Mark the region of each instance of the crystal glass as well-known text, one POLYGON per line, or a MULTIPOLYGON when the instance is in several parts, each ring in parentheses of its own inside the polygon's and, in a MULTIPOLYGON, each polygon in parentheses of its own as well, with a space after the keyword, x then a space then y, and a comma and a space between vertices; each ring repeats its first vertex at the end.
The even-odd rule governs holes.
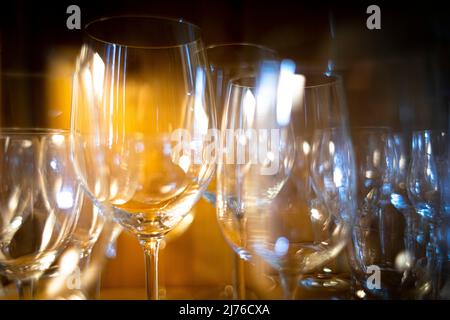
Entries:
POLYGON ((411 179, 426 171, 422 161, 414 158, 421 157, 413 141, 412 148, 407 134, 393 134, 389 128, 379 127, 355 128, 354 139, 358 172, 358 212, 353 231, 351 261, 353 276, 359 288, 356 292, 357 296, 362 298, 391 299, 419 299, 433 296, 432 292, 436 286, 433 274, 437 274, 440 264, 432 252, 439 250, 438 240, 433 235, 433 223, 419 213, 417 204, 411 193, 411 179))
MULTIPOLYGON (((275 51, 267 47, 261 45, 248 43, 224 43, 222 44, 214 44, 207 47, 206 50, 210 67, 214 97, 216 105, 218 118, 218 124, 220 124, 225 102, 228 84, 230 80, 244 77, 255 76, 260 65, 265 60, 276 59, 277 55, 275 51)), ((233 278, 234 298, 241 300, 246 299, 245 272, 244 262, 238 256, 234 256, 234 273, 233 278)), ((216 202, 216 186, 215 179, 213 179, 203 197, 214 206, 216 202)))
POLYGON ((418 222, 416 232, 417 248, 422 253, 420 259, 414 259, 426 270, 430 285, 426 289, 424 296, 433 298, 437 297, 440 285, 442 268, 445 263, 447 246, 446 241, 447 234, 446 225, 447 212, 446 207, 448 196, 445 192, 447 187, 448 153, 449 142, 447 132, 434 130, 413 131, 411 145, 411 151, 412 157, 407 182, 409 197, 415 209, 418 222))
POLYGON ((80 187, 71 161, 69 144, 70 136, 69 132, 61 130, 41 129, 0 129, 0 180, 1 184, 0 197, 2 206, 0 224, 0 272, 17 283, 20 298, 33 297, 35 290, 32 285, 52 263, 70 239, 75 227, 82 199, 80 187))
POLYGON ((387 128, 355 128, 353 139, 357 163, 358 192, 357 197, 358 209, 352 238, 353 249, 351 263, 354 278, 363 288, 363 296, 372 292, 378 293, 390 291, 396 286, 387 287, 389 283, 373 283, 368 280, 374 270, 380 270, 381 281, 388 281, 401 280, 401 273, 396 272, 394 264, 396 255, 403 251, 403 234, 402 229, 403 217, 391 204, 391 199, 394 189, 396 174, 396 148, 391 131, 387 128))
POLYGON ((110 207, 117 222, 137 237, 145 252, 147 275, 147 296, 152 299, 158 299, 158 284, 157 261, 159 245, 164 236, 179 224, 202 195, 209 182, 215 167, 206 147, 215 138, 210 129, 216 128, 215 109, 211 91, 208 65, 198 27, 182 20, 157 17, 122 16, 102 19, 88 24, 85 29, 87 37, 79 56, 74 82, 72 119, 73 141, 73 155, 79 177, 93 199, 101 206, 110 207))
POLYGON ((339 82, 335 78, 323 76, 318 77, 295 74, 296 65, 290 60, 277 61, 273 60, 263 62, 256 77, 234 80, 229 87, 226 106, 223 114, 221 140, 224 150, 219 160, 217 171, 217 214, 221 229, 233 249, 244 259, 250 260, 256 254, 279 272, 286 298, 294 298, 300 275, 313 271, 332 259, 344 248, 348 240, 350 219, 352 215, 352 185, 353 155, 347 131, 345 107, 339 82), (303 95, 310 90, 313 103, 307 103, 303 95), (326 203, 327 207, 315 208, 320 203, 326 203))

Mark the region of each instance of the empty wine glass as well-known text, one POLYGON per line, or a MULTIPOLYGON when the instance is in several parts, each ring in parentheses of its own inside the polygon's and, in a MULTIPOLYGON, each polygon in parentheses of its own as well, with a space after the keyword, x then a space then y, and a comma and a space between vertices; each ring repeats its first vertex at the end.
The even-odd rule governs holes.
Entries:
POLYGON ((431 297, 436 297, 438 293, 440 282, 440 275, 444 260, 445 251, 442 245, 445 240, 446 235, 445 228, 445 212, 446 194, 443 192, 446 188, 446 181, 448 154, 448 137, 446 133, 441 131, 424 130, 413 132, 412 137, 411 148, 412 158, 407 181, 409 197, 415 209, 418 221, 417 240, 418 249, 421 250, 422 257, 418 260, 426 271, 430 284, 427 288, 426 292, 431 297))
POLYGON ((295 64, 288 60, 263 62, 256 78, 246 78, 233 81, 229 87, 226 107, 223 113, 221 143, 225 147, 217 168, 217 213, 220 226, 226 238, 235 251, 244 259, 250 259, 254 255, 261 257, 274 268, 279 271, 286 298, 294 298, 299 275, 313 271, 337 255, 346 245, 349 233, 348 222, 343 219, 345 215, 351 216, 351 205, 344 213, 339 210, 345 206, 340 203, 344 198, 347 204, 352 202, 351 189, 352 158, 351 145, 344 135, 334 134, 333 130, 346 132, 346 122, 338 121, 347 117, 335 79, 323 76, 319 80, 306 75, 306 87, 304 76, 295 74, 295 64), (326 210, 322 213, 314 207, 317 198, 324 194, 316 191, 322 189, 323 181, 327 181, 328 202, 332 195, 336 195, 330 208, 338 210, 331 214, 326 210), (303 105, 304 88, 325 88, 327 100, 316 100, 315 104, 303 105), (334 161, 324 162, 322 147, 326 140, 333 142, 333 154, 327 157, 334 161), (314 110, 320 106, 318 101, 327 102, 322 111, 314 110), (335 128, 332 119, 339 123, 339 127, 335 128), (322 164, 322 170, 316 170, 322 164))
MULTIPOLYGON (((220 124, 224 107, 228 84, 230 80, 244 77, 255 76, 260 65, 265 60, 276 59, 277 55, 275 51, 262 45, 247 43, 224 43, 209 45, 206 49, 211 72, 212 84, 214 91, 214 95, 218 118, 218 124, 220 124)), ((235 276, 233 277, 234 297, 240 300, 245 299, 246 295, 244 262, 237 256, 233 256, 234 262, 235 276)), ((214 206, 216 202, 216 186, 215 179, 213 179, 203 197, 214 206)))
POLYGON ((353 276, 363 288, 364 292, 379 294, 381 296, 386 295, 400 286, 403 272, 398 272, 395 268, 395 260, 397 255, 403 251, 403 216, 390 204, 394 188, 397 171, 396 164, 396 149, 393 137, 390 129, 382 127, 355 128, 353 138, 356 158, 358 186, 357 201, 358 207, 353 234, 353 251, 351 255, 351 266, 353 270, 353 276), (381 284, 368 282, 373 271, 373 267, 380 271, 381 284))
POLYGON ((33 297, 34 292, 33 283, 50 266, 69 240, 76 223, 81 202, 81 192, 70 157, 69 138, 69 132, 61 130, 39 129, 1 129, 0 134, 0 179, 1 183, 0 196, 1 201, 0 234, 0 272, 17 283, 20 298, 33 297))
MULTIPOLYGON (((411 197, 410 187, 411 169, 418 165, 414 163, 417 152, 414 147, 409 151, 409 140, 406 135, 393 135, 389 128, 377 127, 355 129, 354 136, 358 173, 358 212, 353 232, 353 251, 351 255, 351 265, 355 282, 362 288, 356 293, 360 297, 370 297, 388 299, 410 298, 414 299, 426 297, 434 286, 432 282, 432 271, 438 265, 427 257, 426 244, 431 226, 428 220, 422 218, 415 208, 414 201, 411 197)), ((419 173, 425 169, 420 165, 419 173)))
MULTIPOLYGON (((296 141, 297 148, 302 150, 305 159, 310 162, 312 186, 311 199, 309 207, 312 217, 311 221, 315 243, 327 244, 331 250, 327 258, 327 249, 320 255, 325 262, 321 267, 301 276, 299 284, 311 294, 322 294, 346 295, 350 286, 347 258, 344 250, 340 251, 347 242, 356 209, 356 196, 355 161, 348 126, 348 118, 344 91, 342 79, 337 75, 306 73, 307 84, 304 91, 303 103, 304 113, 300 121, 302 130, 296 141), (332 232, 336 232, 337 237, 333 236, 332 232)), ((296 174, 303 179, 302 174, 296 174)))
POLYGON ((78 173, 82 182, 95 202, 112 208, 115 219, 128 231, 137 237, 145 252, 147 275, 147 297, 153 299, 158 299, 158 279, 157 266, 158 250, 161 239, 182 221, 202 195, 209 182, 214 170, 214 163, 205 147, 215 138, 210 129, 216 128, 215 109, 211 92, 209 71, 198 27, 182 20, 157 17, 122 16, 107 18, 95 21, 86 26, 87 39, 81 50, 74 81, 72 120, 73 140, 73 155, 78 173))

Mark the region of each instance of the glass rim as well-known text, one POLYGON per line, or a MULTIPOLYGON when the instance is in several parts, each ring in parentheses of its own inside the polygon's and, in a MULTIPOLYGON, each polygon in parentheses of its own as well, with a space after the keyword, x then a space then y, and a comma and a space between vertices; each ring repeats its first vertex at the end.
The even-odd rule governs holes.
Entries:
POLYGON ((248 42, 225 42, 223 43, 214 43, 210 45, 206 46, 205 50, 211 50, 216 48, 238 46, 242 47, 262 49, 278 55, 277 51, 269 47, 260 44, 248 42))
POLYGON ((17 127, 3 127, 5 128, 0 128, 0 136, 11 135, 57 135, 55 134, 62 135, 66 135, 66 136, 71 134, 71 131, 67 129, 42 128, 17 127))
POLYGON ((131 14, 129 15, 116 15, 101 17, 93 20, 89 22, 84 26, 83 31, 89 38, 101 43, 106 44, 111 44, 116 45, 121 47, 125 47, 139 49, 163 49, 178 48, 192 44, 201 41, 200 32, 201 34, 201 28, 195 24, 185 20, 182 18, 176 18, 163 16, 153 15, 137 15, 131 14), (139 45, 129 45, 121 43, 108 41, 100 38, 94 35, 88 31, 88 28, 97 23, 102 23, 106 21, 124 19, 127 18, 136 18, 152 20, 168 21, 174 23, 178 23, 186 25, 194 29, 198 35, 194 40, 183 43, 172 45, 163 46, 139 45))
POLYGON ((324 73, 316 72, 318 73, 310 72, 299 72, 295 74, 303 75, 301 76, 305 77, 305 84, 304 89, 314 89, 324 87, 329 87, 337 84, 341 84, 342 82, 342 77, 339 75, 334 74, 328 75, 324 73), (308 85, 308 77, 312 77, 310 76, 320 77, 321 82, 320 82, 316 84, 312 84, 308 85))
POLYGON ((236 77, 229 80, 229 86, 235 88, 254 89, 252 90, 256 89, 256 81, 257 77, 253 75, 249 75, 251 76, 236 77), (255 81, 253 85, 247 85, 239 82, 243 81, 248 80, 250 79, 254 79, 255 81))
MULTIPOLYGON (((305 79, 305 84, 304 89, 314 89, 324 87, 328 87, 337 84, 341 84, 342 82, 342 77, 338 75, 331 75, 329 76, 322 73, 313 74, 309 73, 295 73, 296 75, 300 75, 304 77, 305 79), (321 79, 328 80, 327 82, 310 85, 306 85, 307 78, 312 75, 321 77, 321 79)), ((233 87, 256 88, 256 85, 252 86, 242 85, 238 83, 240 80, 245 79, 249 79, 253 78, 253 79, 257 80, 257 75, 247 75, 249 76, 238 77, 230 79, 230 82, 233 87)))

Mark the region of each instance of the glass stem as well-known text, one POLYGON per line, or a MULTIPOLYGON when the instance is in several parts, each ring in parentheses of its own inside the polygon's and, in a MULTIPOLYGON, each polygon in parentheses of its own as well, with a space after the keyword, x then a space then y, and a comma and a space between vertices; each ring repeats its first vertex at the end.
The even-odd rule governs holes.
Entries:
POLYGON ((238 300, 245 300, 246 298, 245 272, 245 263, 237 254, 233 254, 234 269, 234 278, 235 298, 238 300))
POLYGON ((20 300, 31 300, 35 299, 36 294, 37 290, 37 284, 35 279, 33 278, 29 278, 31 279, 21 280, 17 280, 16 282, 16 286, 18 294, 20 300))
POLYGON ((98 300, 100 298, 101 294, 101 284, 102 276, 102 272, 101 268, 98 272, 98 277, 96 281, 95 291, 93 299, 98 300))
POLYGON ((141 239, 140 242, 144 250, 145 256, 146 280, 146 284, 147 300, 159 300, 158 275, 158 256, 160 243, 163 238, 157 237, 150 237, 152 238, 141 239))
POLYGON ((296 295, 297 283, 298 278, 296 275, 290 274, 280 271, 279 274, 284 294, 284 299, 287 300, 294 300, 296 295))

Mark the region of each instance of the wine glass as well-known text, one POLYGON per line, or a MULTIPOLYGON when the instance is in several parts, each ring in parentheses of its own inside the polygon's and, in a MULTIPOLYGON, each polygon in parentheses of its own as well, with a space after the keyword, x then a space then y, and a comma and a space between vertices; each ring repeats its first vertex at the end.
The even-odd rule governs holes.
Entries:
POLYGON ((364 295, 372 293, 373 295, 388 296, 392 291, 401 286, 402 272, 395 269, 395 259, 399 253, 403 252, 404 221, 401 213, 392 206, 391 201, 398 171, 396 167, 397 162, 396 147, 393 136, 389 128, 380 127, 355 128, 353 138, 357 163, 358 192, 357 197, 358 209, 352 236, 351 265, 355 281, 362 286, 364 295), (381 284, 369 282, 370 277, 374 268, 380 271, 381 284))
MULTIPOLYGON (((302 150, 304 161, 310 162, 312 192, 309 209, 313 218, 311 222, 313 229, 314 242, 328 244, 333 250, 329 257, 324 257, 325 263, 311 272, 302 276, 299 283, 307 293, 321 296, 325 294, 334 297, 347 296, 350 286, 349 275, 346 253, 342 248, 347 242, 354 219, 356 208, 356 195, 355 162, 352 143, 348 127, 348 118, 342 77, 327 72, 323 75, 315 73, 306 73, 307 84, 304 91, 303 102, 304 113, 298 124, 302 129, 296 140, 297 148, 302 150), (331 232, 335 232, 339 236, 330 242, 334 237, 331 232)), ((302 170, 299 175, 294 168, 294 172, 303 182, 302 170)), ((301 168, 308 165, 299 161, 301 168)))
MULTIPOLYGON (((218 118, 218 124, 220 124, 225 102, 227 88, 230 80, 250 76, 255 76, 259 66, 264 60, 276 59, 277 55, 275 51, 267 47, 261 45, 249 43, 225 43, 221 44, 212 44, 206 48, 206 52, 210 66, 213 89, 218 118)), ((245 276, 245 266, 243 261, 236 255, 233 256, 234 261, 235 275, 233 278, 234 295, 237 299, 242 300, 246 298, 245 276)), ((215 179, 213 179, 203 197, 214 206, 216 202, 216 186, 215 179)))
POLYGON ((407 180, 408 194, 417 214, 418 224, 417 244, 422 253, 422 257, 419 261, 427 273, 430 284, 426 293, 432 297, 436 297, 439 289, 441 269, 443 265, 445 257, 445 242, 446 232, 445 228, 446 212, 445 207, 447 196, 445 196, 448 154, 448 137, 446 132, 436 130, 424 130, 413 132, 411 145, 412 157, 410 168, 407 180))
POLYGON ((179 224, 199 199, 207 186, 215 168, 213 150, 206 147, 214 144, 216 122, 214 102, 212 98, 208 66, 198 27, 179 19, 145 16, 120 16, 101 19, 88 24, 85 29, 87 37, 80 54, 74 81, 72 120, 73 140, 73 156, 80 179, 96 203, 111 207, 115 218, 125 229, 137 237, 145 252, 147 275, 147 295, 149 299, 158 299, 158 247, 164 236, 179 224))
POLYGON ((313 207, 317 198, 326 194, 315 190, 321 190, 324 181, 329 200, 337 192, 332 209, 344 208, 339 195, 348 203, 352 203, 351 190, 352 157, 351 144, 342 136, 333 132, 345 131, 346 123, 338 120, 346 117, 340 95, 329 95, 337 89, 335 79, 323 76, 319 80, 306 75, 306 88, 312 89, 325 88, 328 93, 323 108, 317 99, 315 104, 303 104, 305 77, 295 73, 295 64, 288 60, 263 62, 256 77, 234 80, 229 87, 226 107, 223 113, 221 143, 225 146, 223 154, 219 159, 217 171, 217 213, 220 226, 231 247, 244 259, 251 259, 254 254, 261 257, 279 272, 286 298, 294 298, 299 275, 313 271, 337 255, 345 246, 349 234, 348 221, 344 220, 345 215, 351 216, 350 208, 344 212, 336 211, 329 213, 327 209, 322 213, 313 207), (333 154, 327 156, 334 161, 324 162, 322 148, 326 139, 333 144, 333 154), (332 118, 340 124, 336 129, 332 118))
POLYGON ((361 288, 356 294, 361 297, 390 299, 410 298, 416 299, 428 296, 433 285, 432 280, 432 270, 437 264, 428 258, 426 244, 431 224, 421 217, 414 208, 409 186, 411 174, 411 168, 416 166, 411 158, 415 157, 416 150, 412 148, 410 154, 408 146, 409 139, 404 135, 394 135, 389 128, 379 127, 355 128, 355 146, 358 170, 358 212, 353 232, 353 251, 351 255, 351 265, 355 281, 361 288))
POLYGON ((0 272, 17 283, 20 298, 34 297, 35 291, 32 283, 41 276, 44 271, 48 269, 69 240, 75 226, 81 204, 81 190, 70 157, 69 140, 70 136, 69 131, 45 129, 14 129, 0 129, 0 176, 1 186, 0 193, 1 203, 0 236, 0 272))

